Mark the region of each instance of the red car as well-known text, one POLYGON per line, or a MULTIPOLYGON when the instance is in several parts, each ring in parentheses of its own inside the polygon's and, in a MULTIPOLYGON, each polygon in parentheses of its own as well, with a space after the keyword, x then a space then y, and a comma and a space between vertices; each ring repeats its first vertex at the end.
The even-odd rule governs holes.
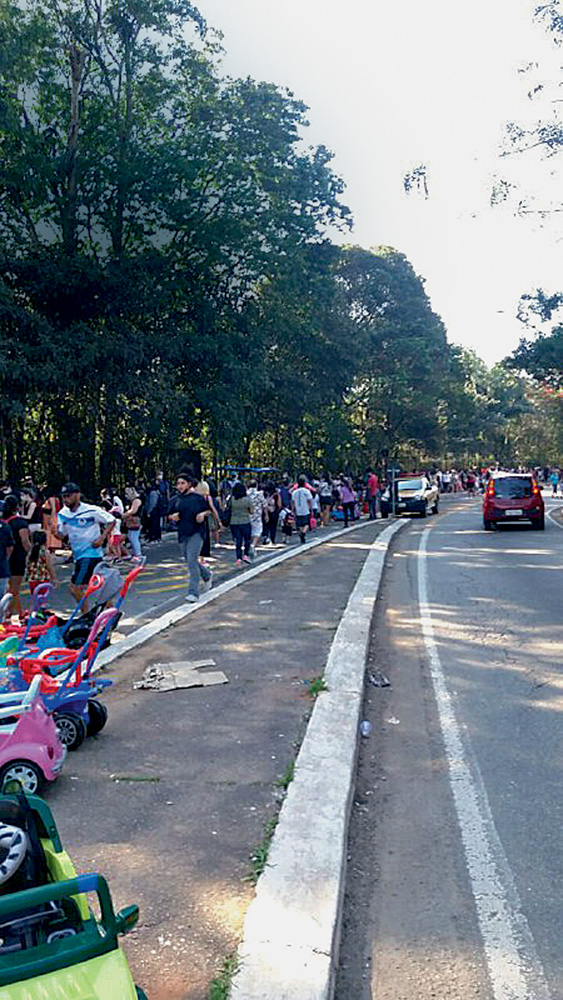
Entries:
POLYGON ((496 524, 527 520, 538 530, 544 530, 545 526, 544 503, 539 485, 531 474, 497 473, 490 478, 484 493, 483 504, 483 525, 485 530, 490 530, 496 524))

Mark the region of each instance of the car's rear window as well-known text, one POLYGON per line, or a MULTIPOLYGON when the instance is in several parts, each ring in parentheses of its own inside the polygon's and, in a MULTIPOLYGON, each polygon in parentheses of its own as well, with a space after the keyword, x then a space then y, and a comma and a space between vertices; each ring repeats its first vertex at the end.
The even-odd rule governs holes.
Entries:
POLYGON ((423 481, 419 478, 417 479, 401 480, 397 483, 399 491, 404 490, 421 490, 423 487, 423 481))
POLYGON ((494 481, 496 496, 504 498, 523 498, 532 496, 532 479, 525 477, 502 477, 494 481))

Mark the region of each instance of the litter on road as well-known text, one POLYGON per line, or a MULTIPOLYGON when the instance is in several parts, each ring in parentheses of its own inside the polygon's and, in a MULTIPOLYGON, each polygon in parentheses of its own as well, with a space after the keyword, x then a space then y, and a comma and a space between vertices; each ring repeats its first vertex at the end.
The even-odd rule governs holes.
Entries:
POLYGON ((158 663, 150 666, 145 670, 142 679, 132 685, 136 689, 144 689, 162 692, 179 689, 197 687, 202 687, 228 683, 228 677, 221 671, 200 673, 201 668, 215 666, 215 661, 210 659, 197 661, 183 661, 165 664, 158 663))
POLYGON ((378 671, 368 671, 368 678, 371 684, 377 687, 384 688, 391 687, 390 682, 387 677, 378 671))

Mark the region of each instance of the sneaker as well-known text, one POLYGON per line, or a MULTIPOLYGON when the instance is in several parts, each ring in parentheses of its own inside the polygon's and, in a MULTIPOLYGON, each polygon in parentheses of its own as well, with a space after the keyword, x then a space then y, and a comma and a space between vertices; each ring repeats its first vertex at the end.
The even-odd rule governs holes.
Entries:
POLYGON ((238 559, 236 562, 236 566, 237 568, 241 568, 242 566, 242 560, 238 559))
POLYGON ((207 592, 211 589, 213 580, 213 571, 210 570, 210 575, 208 581, 202 581, 201 588, 203 593, 207 592))
POLYGON ((300 532, 300 540, 301 544, 305 543, 305 534, 300 532))
POLYGON ((190 593, 186 596, 185 600, 190 603, 197 603, 199 599, 199 597, 194 594, 190 593))
POLYGON ((251 560, 249 556, 245 555, 243 557, 243 562, 248 563, 246 564, 251 563, 251 560))

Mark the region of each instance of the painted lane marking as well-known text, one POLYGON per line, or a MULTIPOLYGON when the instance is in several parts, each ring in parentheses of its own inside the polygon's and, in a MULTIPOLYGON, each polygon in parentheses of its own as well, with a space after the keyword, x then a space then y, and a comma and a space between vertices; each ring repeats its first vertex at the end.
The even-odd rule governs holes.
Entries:
POLYGON ((554 513, 558 513, 563 509, 561 505, 554 508, 549 509, 547 512, 549 518, 559 529, 563 529, 563 524, 558 521, 554 516, 554 513))
POLYGON ((431 528, 426 528, 421 537, 418 556, 418 592, 422 632, 427 652, 448 767, 450 783, 460 829, 494 1000, 549 1000, 550 995, 532 935, 524 915, 507 859, 495 826, 483 781, 476 761, 470 760, 464 746, 436 644, 428 595, 427 544, 431 528))

